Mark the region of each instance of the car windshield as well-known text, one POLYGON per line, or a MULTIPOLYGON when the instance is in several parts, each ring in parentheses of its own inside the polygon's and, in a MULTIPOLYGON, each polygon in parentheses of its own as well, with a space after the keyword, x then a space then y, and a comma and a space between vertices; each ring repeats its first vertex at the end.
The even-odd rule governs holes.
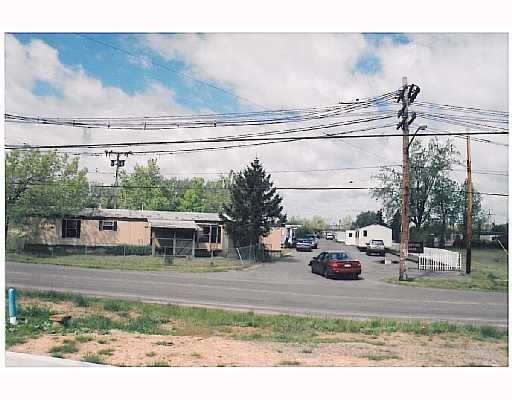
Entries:
POLYGON ((382 245, 384 244, 382 240, 372 240, 372 244, 382 245))
POLYGON ((350 259, 351 257, 348 253, 342 252, 337 252, 335 253, 330 253, 330 259, 333 260, 343 260, 350 259))

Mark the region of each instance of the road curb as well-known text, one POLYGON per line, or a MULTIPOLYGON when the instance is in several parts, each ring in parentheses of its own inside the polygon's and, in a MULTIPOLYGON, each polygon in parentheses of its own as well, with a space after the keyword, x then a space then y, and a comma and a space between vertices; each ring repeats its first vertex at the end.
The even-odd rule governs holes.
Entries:
POLYGON ((8 367, 104 367, 107 365, 97 364, 67 359, 37 355, 26 353, 21 353, 6 351, 5 354, 5 366, 8 367))

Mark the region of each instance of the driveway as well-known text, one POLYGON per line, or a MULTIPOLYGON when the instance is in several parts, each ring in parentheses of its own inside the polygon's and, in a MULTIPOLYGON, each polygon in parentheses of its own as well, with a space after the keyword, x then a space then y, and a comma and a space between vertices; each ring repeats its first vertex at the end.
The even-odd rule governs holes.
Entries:
POLYGON ((355 249, 331 241, 321 240, 320 249, 310 253, 295 253, 281 261, 242 271, 206 273, 139 272, 6 262, 6 285, 22 288, 69 291, 77 293, 156 302, 195 305, 236 310, 248 310, 262 312, 359 318, 384 317, 406 319, 446 320, 456 322, 507 326, 507 295, 502 293, 407 287, 383 283, 382 278, 397 275, 398 264, 379 264, 380 257, 369 257, 355 249), (328 280, 318 275, 311 274, 308 263, 311 256, 329 249, 346 249, 361 260, 363 267, 362 280, 328 280))

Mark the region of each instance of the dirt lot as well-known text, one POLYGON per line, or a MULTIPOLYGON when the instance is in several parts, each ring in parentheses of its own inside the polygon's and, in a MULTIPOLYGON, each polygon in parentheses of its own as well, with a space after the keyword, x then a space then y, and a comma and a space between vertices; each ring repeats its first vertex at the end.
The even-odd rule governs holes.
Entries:
MULTIPOLYGON (((440 366, 507 366, 506 344, 471 341, 454 337, 435 337, 423 338, 411 334, 395 333, 368 338, 363 335, 343 334, 330 337, 341 342, 336 343, 311 345, 270 342, 233 340, 217 336, 210 337, 146 335, 117 331, 113 331, 103 335, 93 334, 90 341, 76 344, 79 350, 75 353, 65 354, 65 358, 81 360, 89 354, 106 354, 100 359, 107 364, 121 366, 250 366, 440 366)), ((46 355, 50 354, 49 349, 54 346, 76 340, 75 335, 45 335, 39 338, 11 347, 9 351, 46 355)))
MULTIPOLYGON (((506 340, 498 339, 479 340, 451 332, 429 335, 424 335, 407 332, 382 332, 378 334, 338 332, 317 332, 311 341, 273 341, 267 339, 272 332, 272 327, 232 326, 228 328, 212 329, 197 321, 176 318, 160 324, 161 329, 174 334, 146 334, 115 329, 90 329, 85 331, 56 330, 26 337, 24 343, 16 343, 7 350, 42 355, 55 355, 65 358, 122 366, 369 366, 506 366, 508 350, 506 340)), ((74 319, 100 316, 117 322, 127 318, 139 318, 141 310, 135 307, 117 311, 105 310, 105 303, 99 300, 90 302, 81 307, 71 300, 51 301, 33 297, 21 297, 19 303, 21 310, 36 307, 51 309, 53 313, 72 315, 74 319)))

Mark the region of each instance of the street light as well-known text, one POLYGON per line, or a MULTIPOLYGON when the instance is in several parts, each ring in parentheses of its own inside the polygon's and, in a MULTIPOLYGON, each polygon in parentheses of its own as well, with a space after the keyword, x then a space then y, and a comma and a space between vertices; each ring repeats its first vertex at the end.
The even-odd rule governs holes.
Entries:
POLYGON ((412 143, 418 132, 418 131, 422 130, 426 130, 427 129, 427 125, 420 125, 417 129, 413 135, 411 140, 410 141, 408 145, 408 149, 409 149, 412 143))

